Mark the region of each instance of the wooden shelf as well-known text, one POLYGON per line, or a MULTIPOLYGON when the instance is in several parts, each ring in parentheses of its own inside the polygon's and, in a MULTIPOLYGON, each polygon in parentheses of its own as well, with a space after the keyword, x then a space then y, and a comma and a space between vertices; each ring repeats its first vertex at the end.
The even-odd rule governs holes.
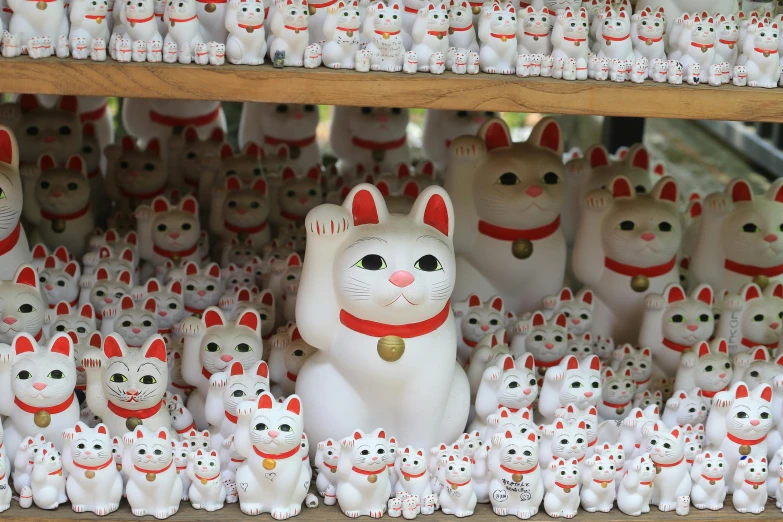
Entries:
POLYGON ((783 91, 778 89, 742 88, 726 85, 719 87, 658 84, 648 81, 643 84, 561 80, 481 74, 475 76, 419 73, 415 75, 380 73, 360 73, 322 68, 311 70, 299 68, 275 69, 269 65, 255 67, 226 65, 221 67, 169 64, 98 62, 51 58, 43 60, 20 57, 0 60, 0 92, 205 100, 276 102, 340 105, 507 111, 617 116, 783 122, 783 91))
MULTIPOLYGON (((687 518, 678 517, 674 512, 661 513, 653 506, 649 514, 638 517, 627 516, 615 508, 609 513, 588 513, 580 511, 574 520, 586 522, 630 522, 634 520, 656 522, 769 522, 781 519, 781 510, 775 507, 774 501, 769 501, 764 512, 760 515, 742 514, 733 509, 729 498, 721 511, 697 510, 692 507, 687 518)), ((150 517, 139 518, 132 515, 125 500, 119 510, 105 517, 98 517, 90 513, 74 513, 67 504, 53 511, 45 511, 37 508, 23 509, 14 501, 11 508, 0 515, 4 522, 50 522, 68 520, 106 520, 126 522, 138 522, 142 520, 155 520, 150 517)), ((256 518, 243 515, 236 504, 227 505, 221 510, 211 513, 201 510, 194 510, 188 502, 182 502, 179 512, 168 520, 174 521, 213 522, 233 521, 240 518, 250 521, 256 518)), ((300 515, 289 519, 294 522, 350 521, 336 506, 325 506, 321 504, 318 508, 310 509, 304 508, 300 515)), ((466 519, 472 522, 500 522, 504 520, 518 520, 514 517, 498 517, 494 515, 489 504, 479 504, 472 518, 466 519)), ((416 517, 422 522, 453 522, 461 519, 437 511, 434 515, 416 517)), ((549 521, 556 520, 547 516, 542 509, 531 521, 549 521)), ((268 514, 263 514, 263 520, 272 520, 268 514)), ((390 518, 385 514, 384 520, 390 518)), ((406 521, 402 518, 398 518, 402 522, 406 521)))

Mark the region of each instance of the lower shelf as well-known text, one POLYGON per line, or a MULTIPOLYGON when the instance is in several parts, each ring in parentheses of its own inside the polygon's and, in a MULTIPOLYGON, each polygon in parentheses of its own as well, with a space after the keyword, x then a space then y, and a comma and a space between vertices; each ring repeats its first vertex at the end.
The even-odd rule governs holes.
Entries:
POLYGON ((275 69, 269 64, 261 66, 208 66, 150 63, 119 63, 109 60, 103 62, 50 58, 41 60, 20 57, 9 59, 0 58, 0 92, 18 93, 200 100, 246 101, 467 110, 671 118, 783 122, 783 90, 741 87, 728 84, 720 87, 658 84, 648 81, 643 84, 562 80, 483 74, 458 76, 448 72, 442 75, 343 71, 324 68, 312 69, 295 68, 275 69))
MULTIPOLYGON (((697 510, 692 507, 686 520, 677 516, 675 512, 662 513, 652 506, 650 513, 637 517, 630 517, 615 509, 608 513, 588 513, 580 511, 575 519, 587 522, 628 522, 632 520, 652 520, 656 522, 697 521, 744 522, 781 520, 781 510, 775 507, 775 501, 768 502, 765 511, 759 515, 741 514, 734 510, 729 498, 721 511, 697 510)), ((0 515, 3 521, 24 522, 38 522, 68 520, 107 520, 129 522, 152 519, 151 517, 137 518, 132 515, 125 500, 118 511, 104 517, 98 517, 90 513, 74 513, 67 504, 56 510, 47 511, 36 508, 22 509, 14 502, 11 508, 0 515)), ((241 518, 252 519, 242 514, 238 504, 227 504, 221 511, 213 512, 193 509, 188 502, 183 502, 178 513, 169 519, 173 521, 181 520, 221 522, 241 518)), ((350 520, 335 506, 326 506, 322 505, 314 509, 303 508, 303 512, 290 520, 298 522, 343 521, 350 520)), ((476 509, 471 521, 499 521, 503 519, 493 514, 490 504, 479 504, 476 509)), ((423 522, 454 522, 457 518, 437 511, 434 515, 416 517, 423 522)), ((541 510, 531 521, 553 520, 541 510)), ((264 519, 270 519, 269 514, 263 514, 264 519)))

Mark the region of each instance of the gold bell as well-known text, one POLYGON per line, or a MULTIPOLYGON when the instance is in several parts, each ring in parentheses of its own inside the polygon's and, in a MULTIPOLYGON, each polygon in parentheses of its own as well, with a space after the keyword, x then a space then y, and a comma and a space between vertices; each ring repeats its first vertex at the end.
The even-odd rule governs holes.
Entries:
POLYGON ((438 40, 442 40, 443 36, 443 35, 444 34, 441 33, 437 34, 437 36, 438 40))
POLYGON ((405 481, 409 481, 408 482, 410 481, 410 477, 406 475, 404 477, 405 481))
MULTIPOLYGON (((753 487, 754 490, 757 490, 759 486, 756 484, 754 484, 753 487)), ((764 53, 767 54, 769 53, 764 53)))
MULTIPOLYGON (((246 232, 239 232, 237 237, 240 242, 243 242, 247 240, 248 238, 248 233, 246 232)), ((252 27, 249 27, 249 29, 252 29, 252 27)), ((253 31, 248 31, 251 32, 253 31)))
POLYGON ((313 5, 309 5, 308 8, 310 16, 312 16, 316 14, 317 10, 313 5))
POLYGON ((346 32, 346 33, 348 37, 352 37, 354 32, 353 30, 349 30, 347 31, 346 32))
POLYGON ((711 485, 715 485, 716 482, 714 480, 710 480, 709 483, 711 485))
POLYGON ((176 264, 180 263, 181 259, 181 256, 174 254, 176 255, 172 255, 171 258, 172 262, 176 264))
POLYGON ((66 227, 66 225, 65 220, 61 219, 56 219, 54 220, 53 220, 51 225, 53 232, 57 233, 61 233, 65 231, 66 227))
POLYGON ((208 482, 208 480, 204 478, 201 478, 200 481, 203 485, 206 485, 208 482))
POLYGON ((660 474, 662 470, 661 466, 656 464, 656 466, 655 464, 656 474, 660 474))
POLYGON ((734 43, 730 43, 729 45, 728 43, 728 47, 731 49, 734 49, 734 45, 736 45, 734 43))
POLYGON ((374 162, 379 163, 384 161, 385 157, 385 151, 381 149, 376 149, 372 151, 371 155, 374 162))
POLYGON ((176 22, 172 20, 173 21, 170 21, 171 28, 172 27, 174 27, 176 22))
POLYGON ((521 238, 513 241, 511 249, 513 256, 518 259, 527 259, 532 256, 534 248, 531 240, 525 238, 521 238))
POLYGON ((291 145, 290 147, 289 145, 289 154, 291 159, 293 160, 298 159, 301 155, 301 148, 295 145, 291 145))
POLYGON ((101 25, 103 18, 100 17, 96 19, 96 23, 101 25))
POLYGON ((47 8, 47 3, 43 1, 38 1, 36 4, 37 9, 42 10, 46 10, 47 8))
POLYGON ((86 470, 85 473, 85 477, 88 479, 93 479, 95 476, 95 472, 92 470, 86 470))
MULTIPOLYGON (((706 47, 708 46, 702 46, 701 49, 702 53, 707 53, 708 48, 706 47)), ((768 57, 768 53, 764 53, 767 55, 768 57)))
POLYGON ((154 473, 150 472, 151 473, 147 473, 145 477, 147 481, 152 482, 153 482, 156 480, 156 476, 158 476, 154 473))
POLYGON ((391 335, 389 336, 385 336, 380 338, 377 343, 377 351, 381 359, 387 362, 396 362, 403 356, 405 349, 405 342, 402 338, 391 335))
POLYGON ((581 46, 580 45, 580 42, 578 41, 576 41, 574 45, 577 47, 581 46))
POLYGON ((513 482, 518 483, 522 481, 523 479, 523 474, 516 473, 512 475, 512 478, 513 482))
POLYGON ((116 467, 117 471, 122 471, 122 464, 116 464, 116 467))
POLYGON ((607 482, 602 482, 601 485, 602 488, 606 489, 607 487, 607 482))
POLYGON ((455 483, 451 483, 451 488, 454 490, 458 489, 458 485, 455 483))
POLYGON ((611 46, 612 45, 612 41, 610 40, 606 40, 606 44, 607 46, 611 46))
POLYGON ((271 470, 275 469, 276 465, 276 461, 272 459, 266 458, 265 458, 262 463, 263 467, 267 470, 271 470))
POLYGON ((547 368, 539 366, 538 369, 538 371, 539 375, 544 376, 545 376, 547 368))
POLYGON ((501 41, 505 43, 507 41, 507 37, 508 36, 504 35, 500 37, 501 41))
POLYGON ((652 40, 648 39, 646 41, 646 45, 648 46, 652 46, 653 43, 652 40))
POLYGON ((533 37, 534 41, 538 41, 539 39, 539 37, 537 36, 535 36, 533 37))
POLYGON ((248 33, 252 34, 254 31, 254 27, 250 26, 247 26, 246 29, 247 33, 248 33))
POLYGON ((205 5, 205 10, 207 13, 211 13, 215 11, 216 9, 216 5, 213 3, 207 3, 206 7, 205 5))
POLYGON ((646 291, 649 287, 649 280, 647 276, 641 275, 635 275, 631 280, 630 285, 632 289, 636 292, 642 292, 646 291))
POLYGON ((368 476, 368 482, 374 484, 377 480, 377 476, 374 474, 372 474, 368 476))
POLYGON ((571 489, 570 487, 567 487, 563 488, 564 493, 570 493, 571 489))
POLYGON ((763 290, 767 287, 769 283, 769 279, 767 276, 763 275, 756 275, 758 276, 754 276, 752 282, 756 284, 760 287, 761 290, 763 290))
POLYGON ((143 424, 143 421, 139 418, 134 416, 127 418, 125 424, 128 431, 132 431, 138 426, 143 424))
MULTIPOLYGON (((130 22, 130 26, 133 27, 135 27, 136 23, 137 22, 130 22)), ((173 21, 172 24, 173 26, 173 21)))
POLYGON ((471 10, 472 10, 473 15, 477 15, 480 14, 481 10, 480 6, 472 6, 471 10))
POLYGON ((449 32, 450 35, 453 35, 454 34, 454 30, 453 28, 449 28, 448 32, 449 32))
POLYGON ((623 414, 625 409, 624 407, 620 407, 616 409, 616 413, 619 414, 623 414))
POLYGON ((34 422, 37 427, 41 428, 45 428, 49 426, 51 422, 51 416, 48 411, 42 410, 38 410, 34 415, 34 422))
POLYGON ((749 445, 742 445, 739 447, 739 451, 740 455, 745 456, 749 455, 751 453, 751 449, 749 445))

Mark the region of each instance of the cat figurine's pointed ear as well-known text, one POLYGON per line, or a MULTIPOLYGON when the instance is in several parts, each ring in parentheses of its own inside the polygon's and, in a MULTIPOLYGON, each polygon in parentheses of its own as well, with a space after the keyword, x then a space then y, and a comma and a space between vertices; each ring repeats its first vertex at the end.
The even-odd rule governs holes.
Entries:
POLYGON ((9 127, 0 125, 0 164, 8 165, 13 171, 18 171, 19 165, 19 159, 18 144, 14 134, 9 127))
POLYGON ((694 298, 710 306, 712 305, 714 297, 713 291, 711 286, 707 284, 702 284, 697 287, 693 292, 694 298))
POLYGON ((147 339, 147 340, 141 348, 145 358, 152 358, 157 359, 164 363, 167 363, 167 357, 166 344, 162 336, 156 334, 147 339))
POLYGON ((85 161, 83 159, 80 155, 73 155, 67 160, 66 164, 66 168, 77 171, 84 176, 87 174, 85 161))
POLYGON ((262 291, 259 297, 259 301, 264 305, 270 307, 274 307, 274 296, 271 290, 267 289, 262 291))
POLYGON ((659 201, 666 201, 679 206, 679 201, 678 197, 679 191, 676 181, 672 177, 665 176, 656 183, 651 192, 653 198, 659 201))
POLYGON ((558 154, 558 158, 562 158, 564 150, 564 142, 562 130, 556 120, 546 117, 537 123, 533 129, 528 139, 527 143, 531 144, 540 148, 548 149, 558 154))
POLYGON ((13 277, 13 281, 17 284, 27 285, 36 289, 39 289, 39 281, 34 268, 28 264, 22 264, 17 269, 13 277))
POLYGON ((745 302, 752 301, 750 300, 761 298, 762 294, 759 286, 754 283, 749 283, 744 285, 740 291, 740 295, 741 294, 745 302))
POLYGON ((255 332, 260 335, 261 323, 260 317, 257 311, 253 309, 245 309, 239 317, 237 323, 238 325, 247 327, 255 332))
POLYGON ((204 313, 203 318, 204 325, 208 328, 216 326, 224 326, 226 323, 226 319, 224 315, 218 307, 212 306, 206 309, 204 313))
POLYGON ((752 396, 761 400, 771 403, 772 397, 772 389, 770 385, 766 383, 762 383, 755 387, 752 391, 752 396))
POLYGON ((409 214, 415 221, 420 222, 433 228, 449 238, 453 239, 455 221, 454 216, 454 211, 451 200, 446 190, 437 185, 433 185, 423 190, 419 197, 416 200, 409 214))
MULTIPOLYGON (((477 134, 485 143, 488 151, 500 148, 507 148, 512 146, 512 141, 509 128, 505 121, 498 117, 492 117, 484 121, 477 134)), ((498 5, 495 10, 500 10, 498 5)))
POLYGON ((629 149, 623 160, 624 163, 643 170, 647 172, 650 170, 650 155, 646 148, 643 144, 636 144, 629 149))
POLYGON ((64 96, 59 100, 58 108, 63 111, 73 114, 78 114, 78 99, 74 96, 64 96))
POLYGON ((753 193, 749 184, 746 180, 739 178, 735 178, 729 182, 725 189, 725 193, 731 196, 733 203, 742 202, 748 202, 753 200, 753 193))
POLYGON ((611 181, 610 188, 614 199, 622 199, 635 198, 636 194, 631 184, 630 180, 626 177, 621 175, 616 177, 611 181))
POLYGON ((504 305, 503 298, 499 296, 495 296, 490 299, 490 307, 497 311, 502 315, 504 311, 504 305))
POLYGON ((255 373, 259 377, 261 377, 267 379, 269 378, 269 369, 267 363, 264 361, 260 361, 257 368, 255 373))
POLYGON ((298 395, 291 395, 284 401, 283 405, 284 409, 296 415, 301 415, 302 411, 302 407, 301 400, 298 395))
POLYGON ((597 144, 587 149, 585 156, 589 161, 592 168, 607 166, 611 164, 609 153, 603 145, 597 144))
POLYGON ((686 297, 684 291, 680 285, 675 283, 670 284, 664 289, 663 296, 667 304, 669 304, 686 300, 686 297))
POLYGON ((50 340, 47 347, 48 347, 49 352, 63 355, 69 358, 73 357, 73 341, 67 334, 59 333, 50 340))
POLYGON ((370 184, 362 183, 353 188, 343 203, 343 207, 349 212, 352 217, 354 226, 373 224, 378 224, 386 222, 388 218, 388 211, 385 202, 381 193, 376 187, 370 184))
POLYGON ((124 356, 128 349, 125 342, 118 334, 112 333, 105 337, 103 341, 103 353, 107 358, 124 357, 124 356))
POLYGON ((21 333, 16 335, 12 342, 12 346, 14 353, 18 356, 24 353, 35 353, 38 349, 38 344, 32 336, 26 333, 21 333))

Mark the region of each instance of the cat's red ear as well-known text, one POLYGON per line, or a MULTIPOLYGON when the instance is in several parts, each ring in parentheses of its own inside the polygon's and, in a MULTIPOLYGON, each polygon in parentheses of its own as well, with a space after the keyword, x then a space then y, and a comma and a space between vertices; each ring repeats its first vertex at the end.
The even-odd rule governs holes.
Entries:
POLYGON ((611 163, 608 151, 606 149, 603 145, 594 145, 587 150, 586 155, 590 163, 591 168, 596 168, 610 165, 611 163))
POLYGON ((215 278, 219 278, 220 276, 220 268, 218 264, 216 263, 211 263, 211 264, 207 266, 207 272, 209 276, 215 278))
POLYGON ((161 148, 160 141, 156 138, 152 138, 148 143, 146 147, 145 151, 160 156, 161 152, 161 148))
POLYGON ((203 319, 205 326, 208 328, 215 326, 222 326, 226 323, 222 313, 216 308, 210 308, 205 311, 203 319))
POLYGON ((484 140, 488 151, 500 148, 507 148, 512 145, 512 141, 509 128, 503 120, 496 117, 486 119, 478 132, 478 136, 484 140))
POLYGON ((436 192, 430 195, 425 191, 420 197, 426 197, 426 205, 424 210, 423 219, 424 224, 431 226, 446 236, 450 236, 453 231, 453 223, 450 217, 453 213, 453 209, 451 207, 451 203, 446 194, 441 194, 436 192))
POLYGON ((567 324, 567 318, 565 314, 563 313, 559 313, 555 318, 555 324, 560 327, 562 328, 566 328, 567 324))
POLYGON ((678 203, 678 187, 676 181, 670 177, 665 177, 660 179, 653 188, 652 193, 654 198, 660 201, 668 201, 672 203, 678 203))
POLYGON ((503 372, 515 369, 513 357, 509 356, 506 356, 503 361, 503 372))
POLYGON ((298 267, 302 265, 302 264, 300 256, 296 253, 293 253, 289 255, 286 266, 289 267, 298 267))
POLYGON ((274 400, 273 396, 267 392, 263 392, 259 397, 257 403, 257 409, 269 409, 273 408, 274 400))
POLYGON ((730 194, 733 202, 738 202, 753 201, 753 196, 752 191, 749 184, 745 179, 735 178, 726 186, 726 192, 730 194))
POLYGON ((537 327, 542 326, 546 324, 546 321, 544 315, 539 311, 535 311, 531 319, 531 323, 533 327, 537 327))
POLYGON ((59 109, 72 114, 78 114, 78 99, 74 96, 63 96, 60 101, 58 107, 59 109))
POLYGON ((185 271, 188 276, 194 275, 198 274, 199 270, 198 265, 193 262, 188 262, 185 266, 185 271))
POLYGON ((713 299, 713 292, 711 287, 707 285, 703 285, 699 290, 698 288, 696 295, 698 300, 708 305, 712 305, 713 299))
POLYGON ((163 440, 168 440, 169 435, 168 431, 169 430, 165 428, 161 428, 158 432, 157 434, 157 438, 163 440))
POLYGON ((167 212, 169 210, 170 206, 168 199, 163 196, 157 196, 152 203, 152 208, 155 213, 167 212))
POLYGON ((129 135, 127 135, 122 138, 121 144, 123 152, 128 152, 136 150, 136 144, 134 138, 129 135))
POLYGON ((26 285, 34 288, 38 288, 38 279, 36 275, 35 270, 29 265, 22 265, 18 268, 14 278, 14 283, 19 284, 26 285))
MULTIPOLYGON (((356 226, 371 224, 379 224, 381 220, 386 218, 386 210, 382 195, 378 189, 370 185, 365 184, 361 184, 350 192, 343 205, 350 209, 355 227, 356 226)), ((343 224, 333 223, 334 227, 341 226, 343 224)))
POLYGON ((669 304, 686 300, 686 297, 684 291, 680 285, 676 284, 669 284, 664 290, 664 297, 666 298, 666 302, 669 304))
POLYGON ((123 296, 121 300, 121 308, 122 310, 126 310, 134 308, 134 304, 133 299, 129 296, 123 296))
POLYGON ((14 339, 12 343, 14 351, 17 356, 27 352, 34 353, 36 350, 36 345, 33 338, 28 334, 24 333, 22 334, 18 334, 14 339))
POLYGON ((40 107, 40 105, 36 96, 31 94, 24 94, 19 97, 18 102, 23 113, 36 109, 40 107))
POLYGON ((741 290, 743 297, 746 302, 751 300, 756 299, 761 297, 761 291, 759 287, 754 283, 749 283, 744 286, 741 290))
POLYGON ((744 383, 740 383, 736 390, 735 397, 736 399, 745 398, 749 396, 749 392, 746 384, 744 383))
POLYGON ((260 318, 258 312, 254 310, 246 310, 240 317, 238 324, 249 328, 253 330, 258 330, 260 323, 260 318))
POLYGON ((650 157, 648 152, 644 145, 637 144, 628 151, 628 153, 624 159, 624 161, 637 168, 647 171, 650 169, 650 157))
POLYGON ((124 351, 122 345, 124 341, 121 343, 119 339, 116 334, 109 334, 103 341, 103 349, 104 355, 108 358, 119 357, 123 357, 124 351))
POLYGON ((69 158, 65 166, 69 169, 77 171, 81 173, 86 173, 85 164, 83 159, 79 155, 74 155, 69 158))
POLYGON ((101 334, 98 332, 94 332, 90 337, 89 341, 89 345, 95 348, 100 349, 102 340, 101 338, 101 334))
POLYGON ((118 280, 123 283, 127 285, 131 285, 131 275, 130 271, 126 270, 122 270, 119 275, 118 280))
POLYGON ((468 299, 468 306, 471 308, 476 307, 480 307, 481 305, 481 301, 479 296, 475 294, 471 294, 468 299))
POLYGON ((531 431, 530 435, 528 436, 528 440, 532 442, 536 442, 537 440, 537 434, 531 431))
POLYGON ((567 356, 566 359, 566 370, 578 370, 579 368, 579 363, 578 359, 574 356, 567 356))
POLYGON ((62 302, 57 303, 56 308, 55 306, 56 315, 60 316, 61 315, 70 315, 71 311, 70 307, 68 303, 64 301, 60 301, 62 302))
POLYGON ((589 366, 591 370, 596 371, 600 371, 601 367, 601 363, 599 358, 595 355, 591 355, 589 358, 590 363, 589 366))
POLYGON ((548 117, 543 119, 533 128, 527 142, 537 147, 550 150, 562 157, 564 150, 564 144, 563 135, 560 127, 556 120, 548 117))
POLYGON ((261 303, 265 305, 266 306, 274 306, 274 296, 270 290, 264 290, 261 294, 260 299, 261 303))
POLYGON ((256 375, 260 377, 267 378, 269 377, 269 369, 267 363, 264 361, 260 361, 259 365, 256 371, 256 375))
POLYGON ((152 338, 152 339, 144 354, 144 358, 154 358, 159 360, 164 363, 168 361, 167 360, 166 345, 162 337, 158 336, 152 338))
POLYGON ((566 287, 565 287, 560 290, 559 297, 560 301, 572 301, 573 299, 573 294, 570 288, 566 287))
POLYGON ((286 410, 291 412, 296 415, 301 415, 301 402, 298 396, 294 395, 288 399, 285 406, 286 410))
POLYGON ((152 293, 159 292, 160 290, 160 284, 158 280, 154 278, 150 278, 147 282, 146 285, 146 289, 147 293, 152 293))
MULTIPOLYGON (((232 147, 231 145, 226 143, 221 146, 220 151, 220 157, 222 160, 225 159, 230 158, 234 156, 234 152, 232 147)), ((253 155, 254 154, 246 153, 249 155, 253 155)), ((248 149, 249 151, 249 146, 248 149)))
POLYGON ((244 370, 242 365, 240 361, 236 361, 231 365, 230 372, 230 376, 244 375, 244 370))
POLYGON ((189 195, 184 198, 183 199, 180 204, 180 209, 185 212, 197 216, 198 214, 198 202, 195 197, 189 195))
POLYGON ((767 402, 771 402, 772 398, 772 388, 767 384, 762 384, 761 387, 762 387, 760 395, 761 399, 765 400, 767 402))
POLYGON ((534 370, 534 366, 535 362, 532 353, 527 352, 529 353, 522 354, 521 357, 523 360, 523 367, 524 367, 529 371, 533 372, 534 370))
POLYGON ((144 305, 144 309, 153 313, 156 313, 157 309, 156 302, 154 298, 149 298, 145 301, 144 305))
POLYGON ((615 199, 624 198, 633 198, 635 193, 630 181, 627 177, 623 176, 617 176, 612 180, 611 185, 611 190, 612 194, 615 199))

